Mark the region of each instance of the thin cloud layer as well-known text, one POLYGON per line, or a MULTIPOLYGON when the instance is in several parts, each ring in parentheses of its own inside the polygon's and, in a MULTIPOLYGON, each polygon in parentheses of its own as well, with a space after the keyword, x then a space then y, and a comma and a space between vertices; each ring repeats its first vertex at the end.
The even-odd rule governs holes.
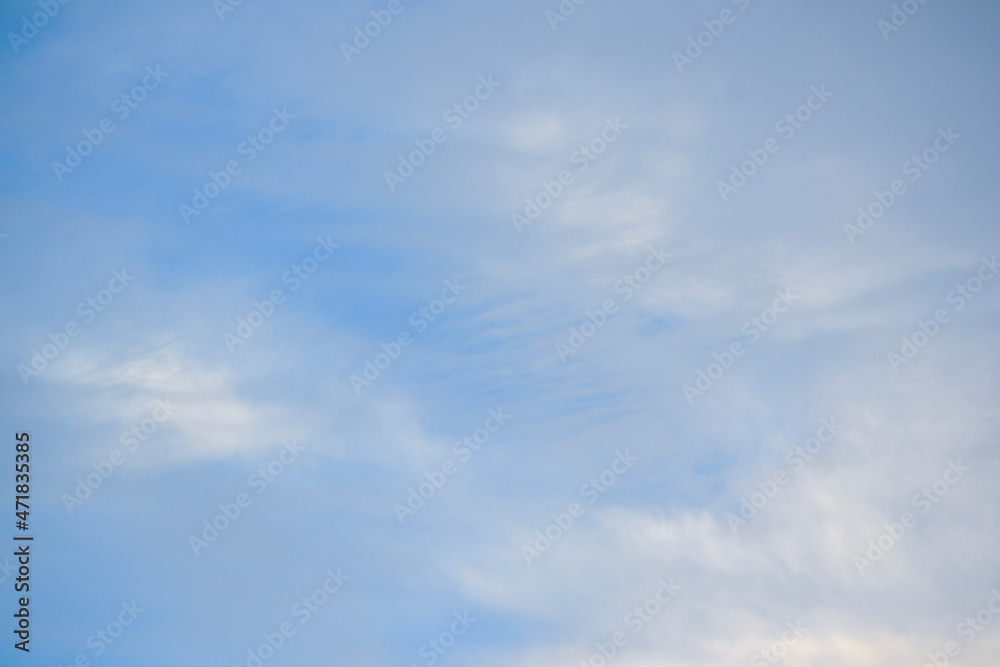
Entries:
POLYGON ((990 605, 996 590, 998 378, 994 160, 998 9, 985 3, 600 3, 279 3, 188 0, 160 6, 14 2, 0 12, 9 45, 0 70, 9 98, 3 110, 0 260, 5 402, 0 415, 9 432, 31 431, 36 470, 32 493, 40 549, 32 653, 51 664, 164 665, 421 665, 686 667, 742 664, 891 667, 904 664, 994 665, 1000 642, 990 605), (125 603, 144 609, 113 643, 94 648, 125 603), (29 39, 23 22, 58 4, 29 39), (135 275, 121 291, 112 271, 135 275))

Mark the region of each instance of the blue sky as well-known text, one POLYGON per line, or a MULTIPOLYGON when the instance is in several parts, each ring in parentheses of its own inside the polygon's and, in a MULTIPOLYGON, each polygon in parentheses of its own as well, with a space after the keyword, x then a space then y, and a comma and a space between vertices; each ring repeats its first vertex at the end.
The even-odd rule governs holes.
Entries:
POLYGON ((955 641, 951 664, 988 667, 1000 652, 997 624, 961 625, 989 605, 997 580, 998 412, 996 165, 1000 6, 982 1, 907 3, 875 2, 562 2, 531 2, 243 2, 226 12, 208 0, 153 4, 55 2, 35 35, 11 40, 41 8, 38 2, 8 2, 3 9, 0 263, 4 433, 30 431, 33 444, 33 649, 27 659, 5 642, 3 664, 208 665, 247 665, 284 622, 295 630, 263 665, 599 666, 602 646, 621 667, 713 667, 781 659, 788 666, 922 665, 955 641), (111 645, 97 639, 132 601, 142 610, 111 645), (347 60, 343 46, 376 20, 370 42, 347 60), (294 605, 312 596, 327 600, 303 621, 294 605), (238 515, 209 542, 204 523, 238 515), (885 211, 859 232, 858 208, 885 211), (390 189, 401 160, 422 163, 390 189), (633 608, 658 609, 637 630, 633 608), (90 153, 65 172, 69 149, 90 153))

